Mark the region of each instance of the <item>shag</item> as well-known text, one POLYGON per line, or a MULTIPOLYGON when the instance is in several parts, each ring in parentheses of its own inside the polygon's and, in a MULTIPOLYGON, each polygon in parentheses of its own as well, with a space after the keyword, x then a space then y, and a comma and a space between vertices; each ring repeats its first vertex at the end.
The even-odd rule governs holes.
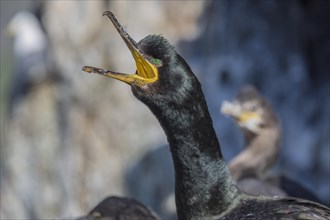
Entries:
POLYGON ((235 100, 231 102, 226 101, 222 104, 221 111, 226 115, 233 117, 243 133, 245 144, 243 151, 229 162, 229 169, 233 179, 238 180, 247 176, 254 176, 260 179, 265 179, 269 171, 273 166, 277 160, 279 154, 280 128, 278 120, 270 105, 265 98, 263 98, 259 92, 253 86, 247 86, 240 90, 235 100))
POLYGON ((19 11, 12 19, 9 23, 7 29, 9 35, 13 37, 15 65, 10 86, 8 101, 8 111, 11 115, 14 111, 16 106, 28 93, 33 87, 50 78, 50 70, 49 61, 47 58, 47 53, 49 49, 47 41, 47 37, 41 26, 40 22, 34 14, 27 11, 19 11))
POLYGON ((75 220, 102 220, 100 219, 107 220, 158 220, 159 218, 153 211, 139 202, 133 199, 126 198, 113 196, 111 196, 106 198, 102 201, 85 216, 75 220))
POLYGON ((255 87, 249 85, 242 88, 232 102, 226 101, 222 103, 221 112, 232 117, 240 128, 243 134, 245 143, 244 150, 235 157, 229 163, 229 169, 234 180, 236 180, 238 185, 243 191, 254 194, 271 195, 284 195, 293 196, 319 202, 321 201, 309 190, 284 175, 276 176, 270 176, 268 171, 273 167, 279 156, 280 146, 281 131, 279 119, 273 110, 269 102, 258 91, 255 87))
POLYGON ((292 198, 276 198, 248 195, 240 191, 234 184, 221 152, 220 147, 200 84, 198 80, 186 62, 163 36, 149 35, 137 43, 133 40, 110 11, 103 12, 112 22, 130 50, 136 62, 137 70, 135 74, 125 74, 89 66, 82 67, 84 72, 95 73, 113 78, 129 84, 134 95, 141 101, 148 106, 158 120, 166 134, 170 147, 175 170, 175 193, 178 219, 278 219, 284 218, 289 219, 330 219, 330 210, 326 207, 316 203, 304 200, 292 198))

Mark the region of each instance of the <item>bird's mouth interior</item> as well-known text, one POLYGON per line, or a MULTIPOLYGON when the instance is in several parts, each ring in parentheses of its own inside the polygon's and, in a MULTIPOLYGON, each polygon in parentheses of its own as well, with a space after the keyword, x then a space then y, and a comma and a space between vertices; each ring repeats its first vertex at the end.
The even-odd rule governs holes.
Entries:
POLYGON ((140 86, 146 85, 154 82, 158 80, 158 68, 148 61, 147 57, 139 48, 137 44, 125 30, 123 26, 119 23, 117 19, 113 13, 109 11, 107 11, 102 14, 107 16, 112 22, 124 41, 131 52, 136 63, 137 69, 136 74, 128 74, 120 73, 100 68, 88 66, 83 66, 82 70, 89 73, 95 73, 113 78, 124 82, 130 84, 134 84, 140 86))

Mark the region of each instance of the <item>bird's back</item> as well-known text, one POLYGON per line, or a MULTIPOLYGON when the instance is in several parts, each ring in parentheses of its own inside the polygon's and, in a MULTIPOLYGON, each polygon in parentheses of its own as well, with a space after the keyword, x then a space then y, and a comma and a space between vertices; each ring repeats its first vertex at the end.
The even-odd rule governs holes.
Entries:
POLYGON ((100 219, 105 220, 159 220, 158 216, 150 209, 148 207, 133 199, 127 198, 122 197, 110 196, 98 204, 88 215, 77 219, 78 220, 96 220, 100 219))
POLYGON ((243 199, 243 201, 228 213, 220 219, 223 220, 249 219, 258 220, 273 220, 271 219, 277 220, 281 219, 290 220, 330 220, 330 210, 328 207, 306 200, 299 199, 295 198, 278 198, 270 199, 256 198, 250 197, 252 198, 243 199))

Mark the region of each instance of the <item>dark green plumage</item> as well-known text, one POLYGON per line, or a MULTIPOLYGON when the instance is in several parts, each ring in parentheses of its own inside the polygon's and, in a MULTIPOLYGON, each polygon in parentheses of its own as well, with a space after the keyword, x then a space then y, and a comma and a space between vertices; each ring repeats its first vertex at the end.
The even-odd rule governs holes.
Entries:
POLYGON ((205 99, 201 89, 201 85, 183 58, 179 55, 176 52, 163 37, 157 36, 152 36, 146 38, 139 42, 142 51, 152 57, 156 57, 162 60, 163 66, 159 68, 159 80, 142 88, 137 86, 132 86, 132 90, 135 96, 149 107, 161 124, 166 134, 171 150, 176 173, 175 192, 176 190, 176 202, 179 218, 184 219, 189 219, 195 216, 217 215, 224 211, 227 207, 235 198, 236 194, 232 192, 237 190, 229 180, 229 174, 225 162, 221 160, 222 156, 215 132, 212 125, 212 121, 207 108, 205 99), (163 43, 159 46, 164 50, 153 50, 154 45, 153 41, 163 43))
POLYGON ((244 219, 263 220, 277 220, 281 219, 286 220, 319 220, 330 219, 329 209, 316 203, 300 199, 291 198, 271 199, 260 199, 259 201, 255 198, 248 199, 243 199, 234 209, 220 220, 240 220, 244 219))

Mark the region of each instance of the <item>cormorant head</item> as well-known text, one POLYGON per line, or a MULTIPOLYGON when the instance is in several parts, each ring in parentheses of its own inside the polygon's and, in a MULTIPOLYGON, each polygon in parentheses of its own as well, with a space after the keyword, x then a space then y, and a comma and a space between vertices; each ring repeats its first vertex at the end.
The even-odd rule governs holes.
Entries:
POLYGON ((105 15, 110 19, 130 50, 136 63, 137 69, 135 74, 125 74, 99 68, 87 66, 83 67, 83 71, 96 73, 122 81, 130 85, 135 96, 145 102, 155 101, 159 102, 161 98, 164 101, 172 102, 176 100, 180 102, 192 88, 196 87, 196 80, 198 85, 199 84, 190 68, 181 56, 177 54, 173 46, 163 37, 159 35, 149 35, 137 43, 133 40, 116 18, 110 11, 106 11, 103 15, 105 15))
POLYGON ((254 87, 249 85, 242 88, 237 95, 235 99, 231 102, 225 101, 222 105, 221 111, 225 114, 234 118, 240 127, 249 131, 253 133, 257 134, 264 128, 273 126, 277 126, 277 119, 270 106, 268 103, 254 87))

